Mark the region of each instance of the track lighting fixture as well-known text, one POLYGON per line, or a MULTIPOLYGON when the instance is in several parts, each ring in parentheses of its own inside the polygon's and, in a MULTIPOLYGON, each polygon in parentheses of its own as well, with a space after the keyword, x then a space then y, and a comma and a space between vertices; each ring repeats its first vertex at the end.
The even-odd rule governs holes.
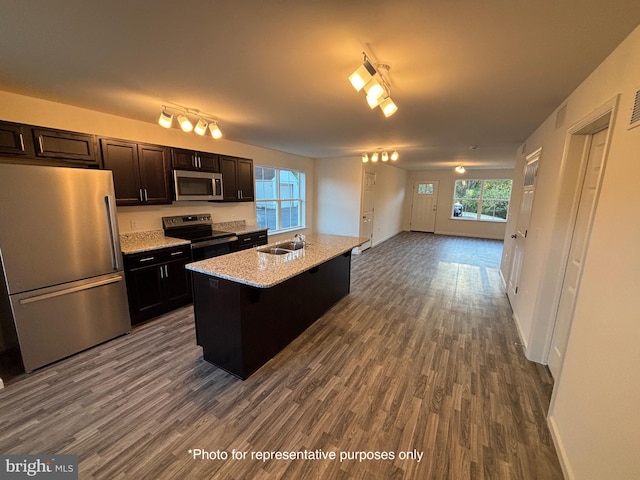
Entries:
POLYGON ((462 165, 457 165, 459 166, 455 167, 455 171, 458 173, 464 173, 466 170, 464 166, 462 165))
POLYGON ((372 110, 379 105, 386 118, 392 115, 399 109, 390 97, 390 84, 388 80, 385 76, 388 72, 390 68, 388 65, 375 63, 370 60, 366 53, 363 52, 364 59, 363 64, 350 75, 349 79, 356 91, 365 90, 367 103, 372 110))
POLYGON ((365 163, 369 162, 369 159, 372 162, 377 162, 379 158, 383 162, 387 162, 388 160, 395 161, 399 159, 399 155, 396 149, 390 155, 387 150, 378 151, 372 152, 370 156, 366 152, 362 154, 362 162, 365 163))
POLYGON ((211 115, 203 113, 198 110, 180 107, 168 106, 163 105, 163 109, 158 120, 159 125, 165 128, 171 128, 174 115, 166 110, 174 110, 178 113, 177 118, 178 123, 181 129, 186 132, 194 131, 198 135, 202 136, 207 132, 207 128, 214 139, 218 139, 222 137, 222 133, 215 119, 211 115), (187 115, 191 115, 197 117, 197 121, 194 128, 194 125, 187 115))

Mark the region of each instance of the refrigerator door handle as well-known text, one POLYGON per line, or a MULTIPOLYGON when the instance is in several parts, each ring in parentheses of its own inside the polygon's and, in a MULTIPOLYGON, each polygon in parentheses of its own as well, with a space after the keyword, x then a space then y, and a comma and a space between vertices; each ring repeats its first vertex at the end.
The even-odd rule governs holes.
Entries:
POLYGON ((108 224, 110 239, 110 243, 112 258, 112 265, 115 270, 121 270, 120 259, 120 249, 119 238, 117 234, 117 226, 116 209, 114 205, 114 200, 112 196, 108 195, 104 197, 107 211, 108 224))
POLYGON ((57 291, 25 298, 18 300, 21 305, 28 304, 60 296, 106 285, 119 282, 123 280, 122 274, 114 277, 74 287, 63 289, 57 291))

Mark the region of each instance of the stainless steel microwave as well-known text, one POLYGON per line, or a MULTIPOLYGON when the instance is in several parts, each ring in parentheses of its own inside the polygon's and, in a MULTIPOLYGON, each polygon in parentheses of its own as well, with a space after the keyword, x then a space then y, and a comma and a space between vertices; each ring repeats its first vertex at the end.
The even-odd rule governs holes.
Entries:
POLYGON ((223 200, 223 193, 222 174, 196 171, 174 170, 174 177, 175 195, 177 201, 192 200, 206 201, 217 200, 223 200))

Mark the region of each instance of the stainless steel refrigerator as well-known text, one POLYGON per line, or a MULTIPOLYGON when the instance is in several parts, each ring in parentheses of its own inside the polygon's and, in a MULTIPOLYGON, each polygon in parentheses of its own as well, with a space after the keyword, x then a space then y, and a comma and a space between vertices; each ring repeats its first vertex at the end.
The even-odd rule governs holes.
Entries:
POLYGON ((8 325, 14 329, 25 370, 30 371, 125 333, 131 329, 117 223, 113 179, 110 171, 11 164, 0 164, 0 250, 3 296, 0 306, 4 331, 8 325))

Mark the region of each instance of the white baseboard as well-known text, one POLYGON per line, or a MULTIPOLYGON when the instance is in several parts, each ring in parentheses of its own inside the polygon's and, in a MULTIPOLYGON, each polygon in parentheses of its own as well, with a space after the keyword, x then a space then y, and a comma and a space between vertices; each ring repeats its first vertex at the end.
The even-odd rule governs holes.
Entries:
POLYGON ((501 236, 491 236, 475 234, 462 234, 458 232, 454 232, 436 231, 435 234, 440 235, 454 236, 463 237, 474 238, 494 240, 498 240, 503 241, 505 237, 501 236))
POLYGON ((560 436, 553 416, 549 416, 547 419, 547 424, 555 447, 565 480, 574 480, 575 476, 571 468, 566 454, 566 450, 560 436))

